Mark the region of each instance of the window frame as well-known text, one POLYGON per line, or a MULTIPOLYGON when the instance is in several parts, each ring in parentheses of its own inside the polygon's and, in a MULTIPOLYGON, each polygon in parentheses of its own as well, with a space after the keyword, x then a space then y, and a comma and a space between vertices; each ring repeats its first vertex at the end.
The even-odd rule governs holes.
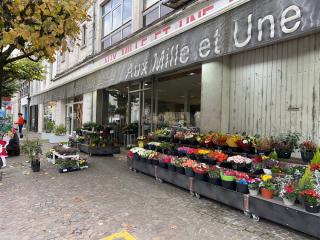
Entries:
POLYGON ((124 1, 126 0, 120 0, 119 3, 114 6, 111 5, 111 7, 109 11, 104 12, 104 9, 106 5, 110 2, 112 5, 112 0, 107 0, 109 1, 106 1, 100 5, 101 9, 101 44, 102 50, 107 48, 115 44, 123 39, 123 30, 129 26, 130 24, 132 29, 132 2, 133 0, 131 2, 131 17, 126 18, 128 19, 123 19, 123 15, 124 1), (114 29, 112 29, 113 25, 113 19, 112 15, 113 13, 119 6, 121 10, 121 25, 114 29), (111 14, 111 30, 108 34, 104 35, 104 18, 109 14, 111 14), (112 40, 113 35, 116 35, 120 30, 121 37, 119 41, 113 43, 112 40), (109 41, 108 47, 104 47, 104 45, 105 41, 109 41))
POLYGON ((82 48, 86 47, 87 43, 87 25, 85 24, 84 23, 81 27, 81 48, 82 48))
MULTIPOLYGON (((146 27, 150 25, 154 22, 170 13, 170 12, 166 14, 162 15, 161 14, 161 6, 163 1, 162 0, 158 0, 157 2, 145 9, 144 8, 144 0, 143 1, 143 15, 142 13, 143 21, 143 27, 146 27), (158 19, 155 20, 147 24, 145 24, 145 20, 144 20, 146 15, 155 10, 157 7, 158 9, 158 19)), ((173 8, 172 11, 174 10, 173 8)))

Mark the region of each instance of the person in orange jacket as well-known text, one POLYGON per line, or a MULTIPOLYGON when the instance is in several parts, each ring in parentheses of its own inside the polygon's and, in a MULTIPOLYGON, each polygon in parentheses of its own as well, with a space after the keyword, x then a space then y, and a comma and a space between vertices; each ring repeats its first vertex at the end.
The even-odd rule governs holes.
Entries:
POLYGON ((14 124, 18 124, 19 131, 20 137, 21 138, 23 138, 22 130, 24 123, 24 119, 22 113, 18 113, 18 121, 14 124))

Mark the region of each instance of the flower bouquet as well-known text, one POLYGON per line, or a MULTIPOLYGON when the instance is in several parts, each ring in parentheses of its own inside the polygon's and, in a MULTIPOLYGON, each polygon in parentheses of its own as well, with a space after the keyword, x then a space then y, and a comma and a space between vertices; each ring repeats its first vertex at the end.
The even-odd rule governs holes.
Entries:
POLYGON ((256 139, 257 138, 247 135, 243 135, 240 140, 237 141, 237 144, 244 152, 253 154, 254 152, 254 147, 253 147, 255 143, 256 139))
POLYGON ((268 199, 272 199, 273 197, 274 191, 276 190, 276 186, 273 181, 273 179, 271 175, 264 175, 261 177, 262 181, 260 184, 261 196, 264 198, 268 199))
POLYGON ((272 139, 266 138, 262 138, 260 139, 256 139, 254 146, 256 150, 257 154, 268 155, 272 152, 273 146, 272 139))
POLYGON ((231 168, 231 165, 229 164, 225 164, 228 157, 228 155, 220 151, 215 151, 210 153, 209 153, 208 157, 214 159, 218 162, 221 167, 231 168))
POLYGON ((241 156, 240 155, 236 155, 236 156, 229 157, 227 160, 227 162, 232 163, 232 167, 235 171, 236 170, 244 172, 248 172, 250 168, 252 163, 252 159, 241 156))
POLYGON ((185 169, 185 172, 186 176, 190 177, 194 177, 194 173, 192 168, 197 164, 197 161, 189 159, 187 160, 186 161, 182 163, 182 165, 185 169))
POLYGON ((210 153, 210 150, 204 149, 198 149, 197 153, 196 151, 197 156, 197 160, 200 162, 204 163, 208 163, 207 155, 210 153))
POLYGON ((228 138, 228 135, 220 133, 215 133, 217 134, 213 135, 212 141, 214 145, 216 145, 218 149, 225 150, 226 150, 228 146, 226 142, 228 138))
POLYGON ((176 158, 172 160, 174 161, 171 161, 171 164, 175 166, 176 173, 177 172, 181 174, 185 174, 185 170, 183 166, 183 163, 189 159, 185 157, 181 157, 183 158, 176 158))
POLYGON ((203 163, 197 163, 193 165, 192 170, 193 170, 195 174, 195 178, 196 178, 203 181, 207 181, 208 167, 209 166, 203 163))

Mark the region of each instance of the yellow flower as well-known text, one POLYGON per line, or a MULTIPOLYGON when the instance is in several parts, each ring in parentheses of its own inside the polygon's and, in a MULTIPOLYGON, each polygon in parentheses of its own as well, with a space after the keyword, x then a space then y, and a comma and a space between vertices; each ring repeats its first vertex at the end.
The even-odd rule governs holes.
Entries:
POLYGON ((262 178, 263 183, 264 182, 268 181, 272 179, 272 176, 270 175, 263 175, 262 178))
POLYGON ((203 155, 209 154, 210 151, 205 149, 200 149, 199 151, 198 149, 198 154, 203 155))

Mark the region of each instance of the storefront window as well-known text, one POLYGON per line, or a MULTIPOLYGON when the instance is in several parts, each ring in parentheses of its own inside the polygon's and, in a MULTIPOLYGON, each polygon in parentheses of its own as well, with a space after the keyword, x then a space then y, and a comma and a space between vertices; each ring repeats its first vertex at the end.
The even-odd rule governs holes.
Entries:
POLYGON ((132 7, 132 0, 111 0, 102 6, 102 49, 106 48, 126 37, 131 33, 131 29, 132 7))

